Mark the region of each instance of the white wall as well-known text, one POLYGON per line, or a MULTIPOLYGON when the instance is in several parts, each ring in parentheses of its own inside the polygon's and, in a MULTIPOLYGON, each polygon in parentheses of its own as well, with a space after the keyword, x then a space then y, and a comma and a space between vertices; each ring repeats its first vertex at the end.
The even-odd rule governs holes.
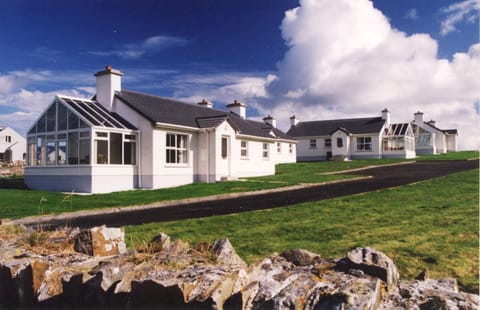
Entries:
POLYGON ((275 142, 274 146, 275 162, 276 163, 278 164, 283 163, 295 163, 296 161, 296 143, 292 142, 275 142), (280 152, 277 151, 278 148, 277 143, 280 143, 280 152), (292 151, 290 154, 290 149, 289 145, 293 146, 292 147, 292 151))
POLYGON ((336 130, 332 135, 332 156, 334 157, 338 156, 342 157, 349 158, 350 152, 351 152, 350 147, 350 139, 348 135, 344 132, 340 130, 336 130), (342 147, 338 147, 337 141, 340 137, 343 141, 343 145, 342 147))
POLYGON ((378 133, 377 135, 371 134, 358 134, 360 135, 356 135, 350 136, 351 159, 352 158, 381 158, 382 156, 381 145, 381 138, 380 140, 378 133), (371 139, 372 146, 371 151, 358 151, 357 148, 357 138, 361 138, 359 137, 370 137, 371 139))
POLYGON ((306 161, 327 160, 327 152, 332 152, 332 147, 325 147, 325 140, 331 137, 327 136, 316 136, 314 137, 307 137, 299 138, 297 143, 296 148, 297 157, 299 161, 306 161), (310 146, 310 140, 315 138, 317 147, 312 149, 310 146))

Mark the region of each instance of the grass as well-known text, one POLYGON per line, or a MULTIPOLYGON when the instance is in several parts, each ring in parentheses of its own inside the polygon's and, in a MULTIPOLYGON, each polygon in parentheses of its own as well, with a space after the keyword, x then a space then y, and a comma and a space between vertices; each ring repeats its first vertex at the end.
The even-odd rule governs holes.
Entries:
POLYGON ((469 171, 396 188, 318 202, 298 204, 283 208, 184 221, 131 226, 126 228, 127 238, 134 244, 141 244, 161 231, 167 233, 174 239, 178 238, 194 243, 203 240, 211 242, 222 237, 228 237, 238 252, 247 262, 251 263, 268 254, 294 248, 304 248, 321 254, 326 257, 343 257, 347 251, 357 246, 372 246, 385 253, 395 261, 402 277, 412 279, 424 268, 428 269, 431 277, 456 277, 461 287, 466 291, 478 293, 479 275, 478 247, 479 243, 478 200, 479 169, 469 171))
POLYGON ((479 151, 463 151, 459 152, 454 152, 441 154, 433 155, 423 155, 417 156, 416 160, 461 160, 474 159, 478 159, 479 157, 479 151))
MULTIPOLYGON (((153 190, 137 190, 118 192, 106 194, 82 195, 73 195, 42 191, 6 189, 0 189, 0 219, 12 219, 43 214, 54 214, 82 210, 88 210, 146 204, 170 200, 200 197, 219 194, 253 191, 281 187, 303 183, 317 183, 353 177, 348 175, 324 175, 325 172, 341 171, 375 165, 382 165, 406 161, 401 159, 382 159, 378 160, 368 159, 343 162, 326 161, 276 165, 276 175, 256 178, 250 178, 245 181, 237 181, 221 182, 213 184, 198 183, 172 188, 153 190), (41 204, 41 214, 39 210, 39 204, 41 204)), ((438 159, 448 158, 455 159, 463 159, 478 157, 478 152, 466 152, 450 153, 445 155, 437 155, 431 158, 438 159)))

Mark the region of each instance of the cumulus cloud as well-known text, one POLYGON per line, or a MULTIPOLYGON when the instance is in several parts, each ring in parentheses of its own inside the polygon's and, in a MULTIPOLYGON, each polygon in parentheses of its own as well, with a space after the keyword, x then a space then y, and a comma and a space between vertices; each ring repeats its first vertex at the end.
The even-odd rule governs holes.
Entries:
POLYGON ((100 56, 116 56, 128 60, 137 59, 145 55, 154 54, 166 49, 174 47, 184 46, 188 44, 188 42, 185 38, 171 36, 157 35, 148 38, 140 42, 134 43, 125 44, 117 49, 106 51, 90 51, 89 53, 93 55, 100 56))
POLYGON ((300 7, 287 11, 281 26, 282 35, 289 49, 278 65, 277 77, 267 87, 267 98, 259 108, 260 113, 276 115, 278 124, 288 129, 288 116, 295 114, 305 121, 311 120, 378 115, 385 106, 392 112, 393 121, 403 122, 412 120, 414 111, 422 110, 427 118, 435 119, 440 128, 459 128, 460 148, 478 148, 478 126, 479 116, 474 106, 479 97, 480 81, 478 74, 480 70, 480 44, 473 45, 468 52, 455 54, 451 60, 437 58, 438 43, 427 34, 414 34, 409 36, 393 28, 386 17, 367 0, 300 0, 300 7))
POLYGON ((441 27, 440 34, 443 35, 453 32, 457 30, 456 25, 461 22, 466 21, 472 23, 479 19, 480 0, 466 0, 464 1, 452 4, 441 11, 447 16, 441 23, 441 27))

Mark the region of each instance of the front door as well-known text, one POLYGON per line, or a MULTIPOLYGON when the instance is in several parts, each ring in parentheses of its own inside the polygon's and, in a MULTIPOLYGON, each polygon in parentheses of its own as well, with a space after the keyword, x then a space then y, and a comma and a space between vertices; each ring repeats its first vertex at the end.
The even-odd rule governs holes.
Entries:
POLYGON ((231 156, 230 137, 228 136, 222 136, 221 141, 221 173, 222 179, 228 179, 230 175, 230 170, 231 156))

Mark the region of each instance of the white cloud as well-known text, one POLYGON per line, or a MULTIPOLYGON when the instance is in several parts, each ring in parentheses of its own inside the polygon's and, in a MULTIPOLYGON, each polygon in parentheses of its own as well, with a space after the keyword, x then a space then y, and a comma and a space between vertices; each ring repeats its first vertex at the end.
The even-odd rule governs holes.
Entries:
POLYGON ((440 34, 443 35, 453 32, 457 30, 456 25, 462 21, 466 21, 470 23, 474 23, 478 19, 479 15, 480 5, 480 0, 466 0, 461 2, 455 3, 442 10, 443 13, 446 14, 446 18, 441 22, 441 27, 440 34))
POLYGON ((92 51, 88 53, 99 56, 116 56, 126 60, 137 59, 148 54, 155 54, 163 50, 174 47, 183 46, 187 45, 188 41, 184 38, 171 36, 157 35, 148 38, 140 42, 134 43, 125 44, 118 49, 111 50, 107 51, 92 51))
POLYGON ((377 115, 386 107, 390 110, 394 121, 403 122, 412 120, 414 111, 422 110, 427 118, 435 119, 440 129, 459 128, 459 146, 464 149, 474 149, 479 147, 478 116, 475 105, 479 98, 480 80, 477 75, 480 70, 480 44, 473 45, 467 53, 456 53, 451 61, 437 58, 437 42, 426 34, 408 35, 392 28, 386 17, 367 0, 300 0, 300 6, 287 12, 281 26, 282 34, 289 48, 283 59, 278 65, 277 79, 267 86, 267 100, 261 100, 260 113, 276 115, 279 126, 285 129, 289 126, 288 117, 295 113, 302 120, 312 120, 377 115))
POLYGON ((412 8, 408 10, 407 11, 404 17, 405 18, 411 20, 417 20, 419 18, 417 10, 414 8, 412 8))

